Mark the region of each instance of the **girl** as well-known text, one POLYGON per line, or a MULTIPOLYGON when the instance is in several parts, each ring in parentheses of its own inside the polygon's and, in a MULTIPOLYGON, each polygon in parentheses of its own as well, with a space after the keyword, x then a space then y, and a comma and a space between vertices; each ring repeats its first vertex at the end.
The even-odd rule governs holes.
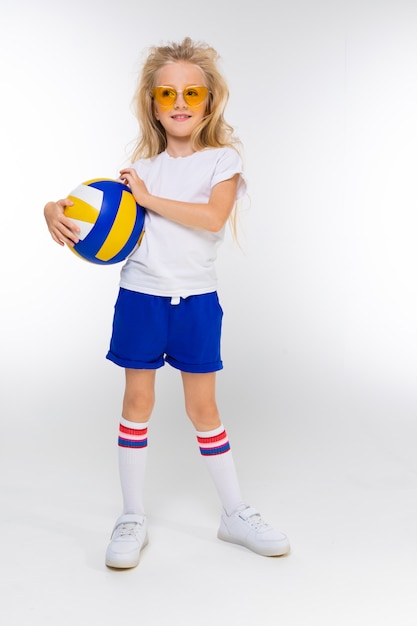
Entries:
MULTIPOLYGON (((199 447, 218 493, 223 508, 218 535, 219 539, 241 545, 261 555, 276 556, 289 552, 288 538, 264 522, 259 513, 243 500, 226 431, 219 415, 215 394, 216 372, 223 367, 220 350, 222 312, 216 291, 217 283, 214 265, 217 247, 223 240, 225 227, 237 200, 245 194, 246 186, 232 128, 223 118, 228 96, 228 88, 217 66, 218 55, 214 49, 186 38, 182 42, 152 48, 143 68, 135 98, 136 110, 141 133, 132 158, 133 166, 121 170, 120 177, 130 188, 137 202, 146 209, 145 232, 141 245, 128 259, 121 270, 120 288, 116 304, 108 359, 125 369, 126 382, 118 444, 123 510, 114 527, 106 554, 107 567, 128 568, 138 565, 141 551, 148 541, 147 522, 142 496, 147 450, 147 430, 154 404, 155 371, 167 362, 181 372, 187 414, 194 426, 199 447)), ((69 199, 46 204, 44 214, 51 234, 56 243, 73 245, 78 241, 76 225, 62 213, 69 199)))

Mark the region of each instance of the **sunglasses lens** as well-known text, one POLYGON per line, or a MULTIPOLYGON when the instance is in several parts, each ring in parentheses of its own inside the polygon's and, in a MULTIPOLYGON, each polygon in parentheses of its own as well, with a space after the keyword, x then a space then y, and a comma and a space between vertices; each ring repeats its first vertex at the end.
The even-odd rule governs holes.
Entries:
POLYGON ((207 87, 200 86, 196 87, 192 86, 184 89, 183 96, 186 102, 190 107, 194 107, 199 105, 203 102, 207 95, 208 91, 207 87))
POLYGON ((154 97, 161 106, 167 107, 171 107, 174 103, 177 95, 175 90, 167 87, 157 87, 153 89, 153 93, 154 97))

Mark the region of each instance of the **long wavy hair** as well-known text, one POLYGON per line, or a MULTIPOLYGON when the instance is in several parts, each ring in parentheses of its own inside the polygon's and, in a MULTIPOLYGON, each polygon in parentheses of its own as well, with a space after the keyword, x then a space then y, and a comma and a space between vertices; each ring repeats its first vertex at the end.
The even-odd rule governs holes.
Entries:
POLYGON ((229 98, 229 91, 225 80, 218 67, 219 56, 215 49, 204 43, 195 43, 188 36, 180 43, 170 43, 169 45, 152 47, 144 64, 136 92, 133 99, 133 105, 135 114, 139 123, 140 133, 132 154, 132 163, 139 158, 151 158, 165 150, 167 144, 165 130, 156 118, 153 111, 152 90, 156 85, 156 78, 160 69, 168 64, 181 61, 190 63, 199 67, 204 74, 209 92, 207 107, 204 118, 194 131, 191 139, 193 149, 197 151, 205 148, 231 146, 236 147, 239 142, 234 135, 234 129, 226 121, 224 117, 224 111, 229 98))

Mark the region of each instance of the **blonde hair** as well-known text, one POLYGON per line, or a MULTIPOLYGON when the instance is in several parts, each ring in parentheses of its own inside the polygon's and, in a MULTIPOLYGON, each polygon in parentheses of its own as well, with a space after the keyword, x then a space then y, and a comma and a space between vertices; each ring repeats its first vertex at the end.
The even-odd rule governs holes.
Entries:
POLYGON ((140 128, 140 134, 132 155, 132 163, 139 158, 150 158, 166 150, 166 137, 165 130, 155 116, 153 111, 152 90, 156 85, 155 80, 160 69, 169 64, 182 61, 198 66, 204 74, 209 93, 207 108, 205 116, 193 133, 191 139, 193 149, 197 151, 209 147, 237 146, 238 142, 234 135, 234 130, 226 121, 224 117, 224 111, 229 98, 229 92, 227 84, 218 67, 219 56, 215 49, 204 43, 194 43, 188 36, 180 43, 170 43, 169 45, 152 47, 142 69, 142 73, 133 100, 134 109, 140 128))
MULTIPOLYGON (((158 72, 166 65, 178 62, 187 62, 199 67, 203 73, 209 92, 207 107, 204 118, 194 130, 191 137, 192 148, 197 151, 207 148, 232 147, 240 152, 241 145, 234 133, 233 127, 225 120, 224 113, 229 97, 229 90, 226 82, 218 66, 220 58, 216 50, 204 42, 194 42, 187 36, 181 43, 169 43, 168 45, 151 47, 143 66, 140 78, 133 100, 134 111, 139 124, 139 136, 132 152, 131 162, 141 158, 151 158, 164 151, 167 146, 166 134, 164 128, 154 115, 152 95, 152 90, 156 85, 158 72)), ((236 237, 236 211, 233 211, 230 220, 233 232, 236 237)))

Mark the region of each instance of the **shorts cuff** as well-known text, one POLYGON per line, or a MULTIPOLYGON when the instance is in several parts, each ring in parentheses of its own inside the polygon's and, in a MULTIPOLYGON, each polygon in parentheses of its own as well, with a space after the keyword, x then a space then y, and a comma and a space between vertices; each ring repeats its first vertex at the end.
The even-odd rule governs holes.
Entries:
POLYGON ((121 358, 109 351, 106 356, 107 359, 119 366, 124 368, 131 369, 150 369, 148 370, 158 369, 166 364, 162 358, 157 361, 151 363, 121 358))
POLYGON ((189 373, 209 373, 221 370, 223 369, 223 365, 222 361, 218 361, 213 363, 197 364, 183 363, 174 359, 171 357, 166 357, 166 362, 173 367, 181 371, 189 373))

